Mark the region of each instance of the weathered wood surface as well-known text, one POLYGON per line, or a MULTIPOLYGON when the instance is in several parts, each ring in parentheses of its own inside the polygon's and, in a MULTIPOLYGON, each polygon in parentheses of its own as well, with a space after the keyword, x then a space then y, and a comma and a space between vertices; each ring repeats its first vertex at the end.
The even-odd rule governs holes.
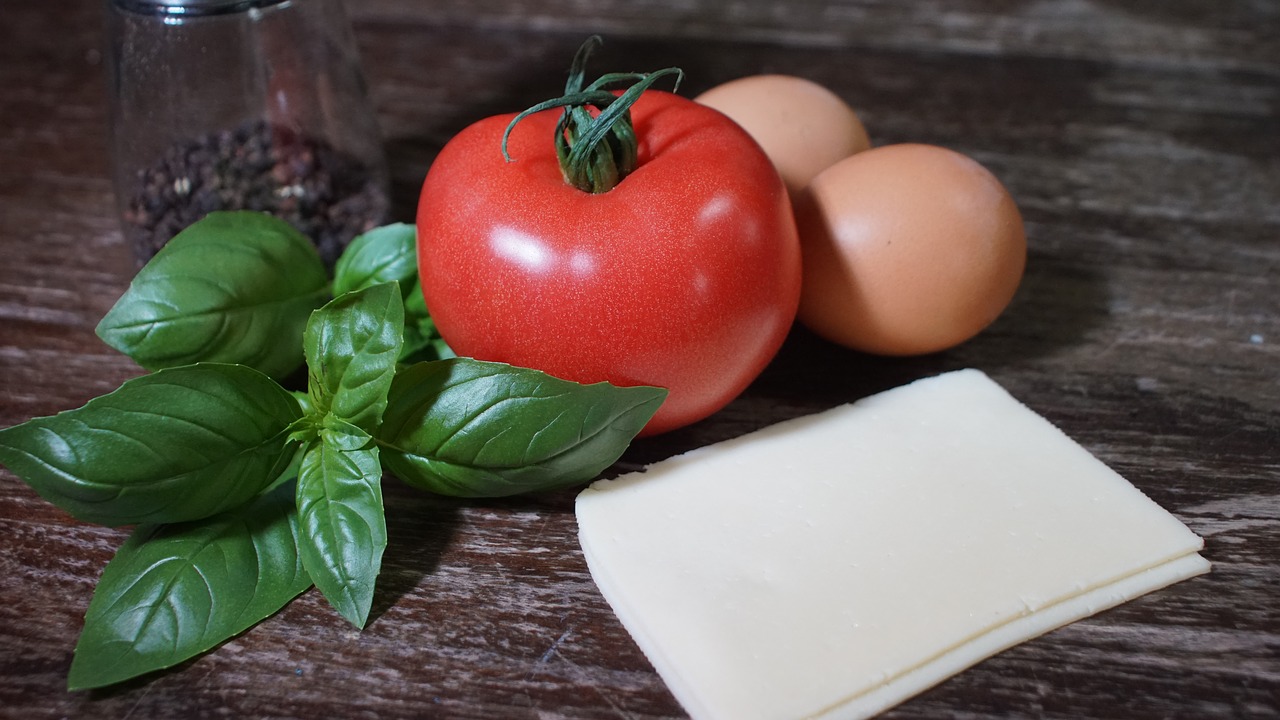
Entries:
MULTIPOLYGON (((634 445, 622 464, 631 467, 942 370, 978 366, 1057 424, 1205 537, 1214 571, 1004 652, 886 714, 896 718, 1264 718, 1280 716, 1280 6, 1264 2, 897 2, 527 1, 519 0, 364 0, 350 4, 391 157, 399 218, 411 218, 417 185, 441 143, 465 124, 491 112, 516 110, 558 90, 568 56, 588 32, 607 36, 599 67, 686 69, 688 94, 738 75, 776 70, 828 83, 858 108, 877 143, 923 140, 977 156, 1005 181, 1023 208, 1031 241, 1028 276, 1012 309, 983 336, 949 353, 911 360, 875 359, 840 350, 797 330, 768 372, 734 405, 704 424, 634 445)), ((684 715, 596 591, 577 547, 570 492, 510 502, 434 500, 388 479, 386 493, 391 540, 373 621, 362 634, 350 629, 313 591, 243 636, 178 669, 106 691, 70 694, 63 689, 72 651, 95 580, 125 532, 76 523, 0 469, 0 717, 672 718, 684 715)), ((140 371, 97 341, 92 328, 127 284, 132 264, 116 224, 107 170, 105 86, 100 52, 101 2, 7 1, 0 37, 0 426, 75 407, 140 371)))

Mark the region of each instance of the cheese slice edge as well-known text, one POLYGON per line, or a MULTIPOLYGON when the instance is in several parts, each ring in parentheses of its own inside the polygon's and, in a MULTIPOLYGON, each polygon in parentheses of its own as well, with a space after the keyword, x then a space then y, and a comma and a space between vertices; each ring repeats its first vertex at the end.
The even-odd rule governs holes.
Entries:
POLYGON ((1208 572, 1211 564, 1198 554, 1192 553, 1171 560, 1065 600, 1038 611, 985 631, 966 642, 951 648, 916 667, 873 688, 869 688, 811 716, 815 720, 862 720, 884 711, 938 684, 983 660, 1024 642, 1167 586, 1208 572))

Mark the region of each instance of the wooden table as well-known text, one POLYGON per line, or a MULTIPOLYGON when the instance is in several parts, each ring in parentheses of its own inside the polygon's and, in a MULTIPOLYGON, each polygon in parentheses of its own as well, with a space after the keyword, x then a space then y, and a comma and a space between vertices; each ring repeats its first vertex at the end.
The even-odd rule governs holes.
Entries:
MULTIPOLYGON (((629 468, 940 371, 980 367, 1205 537, 1213 571, 1006 651, 887 713, 894 718, 1270 718, 1280 716, 1280 19, 1280 7, 1264 2, 892 2, 888 0, 690 1, 363 0, 349 3, 394 174, 397 219, 411 219, 418 185, 441 144, 464 125, 490 113, 520 109, 560 89, 568 56, 588 33, 607 38, 597 66, 629 70, 681 65, 689 95, 732 77, 767 71, 802 75, 825 83, 857 107, 877 144, 915 140, 948 146, 978 158, 1006 182, 1025 214, 1031 248, 1025 282, 1008 313, 978 339, 946 353, 908 360, 878 359, 842 350, 797 329, 766 374, 729 408, 701 425, 635 444, 621 463, 629 468)), ((177 669, 103 691, 70 694, 63 689, 71 655, 97 575, 127 532, 77 523, 0 469, 0 717, 214 717, 669 718, 684 714, 596 591, 577 546, 572 491, 509 501, 471 502, 431 498, 388 478, 385 489, 391 538, 371 624, 356 633, 313 590, 248 633, 177 669)), ((134 266, 116 221, 108 170, 100 1, 6 0, 0 46, 0 426, 78 406, 141 371, 95 339, 92 328, 126 286, 134 266)))

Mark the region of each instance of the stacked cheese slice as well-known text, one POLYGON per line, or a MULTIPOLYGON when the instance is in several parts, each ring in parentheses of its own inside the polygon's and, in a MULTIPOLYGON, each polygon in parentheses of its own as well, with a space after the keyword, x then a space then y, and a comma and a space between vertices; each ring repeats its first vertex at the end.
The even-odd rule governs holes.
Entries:
POLYGON ((1207 571, 1200 538, 1039 415, 1019 403, 981 372, 968 369, 917 382, 814 416, 798 419, 655 464, 643 472, 593 484, 577 498, 580 541, 593 577, 619 618, 690 715, 699 719, 863 718, 873 715, 1007 647, 1158 588, 1207 571))

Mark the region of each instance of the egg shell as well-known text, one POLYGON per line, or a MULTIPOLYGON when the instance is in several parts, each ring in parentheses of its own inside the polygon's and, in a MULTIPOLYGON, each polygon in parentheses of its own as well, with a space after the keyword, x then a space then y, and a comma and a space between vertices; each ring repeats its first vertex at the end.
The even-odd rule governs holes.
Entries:
POLYGON ((816 176, 795 205, 802 246, 804 282, 798 319, 817 334, 853 349, 884 355, 919 355, 947 349, 972 338, 994 321, 1012 301, 1027 263, 1024 223, 1013 199, 998 179, 978 162, 958 152, 931 145, 903 144, 879 147, 842 160, 816 176))
POLYGON ((841 159, 870 148, 870 142, 863 124, 853 109, 840 97, 827 88, 807 79, 785 75, 770 74, 744 77, 716 86, 696 97, 695 101, 718 110, 733 119, 753 137, 773 162, 793 196, 823 170, 841 159))

